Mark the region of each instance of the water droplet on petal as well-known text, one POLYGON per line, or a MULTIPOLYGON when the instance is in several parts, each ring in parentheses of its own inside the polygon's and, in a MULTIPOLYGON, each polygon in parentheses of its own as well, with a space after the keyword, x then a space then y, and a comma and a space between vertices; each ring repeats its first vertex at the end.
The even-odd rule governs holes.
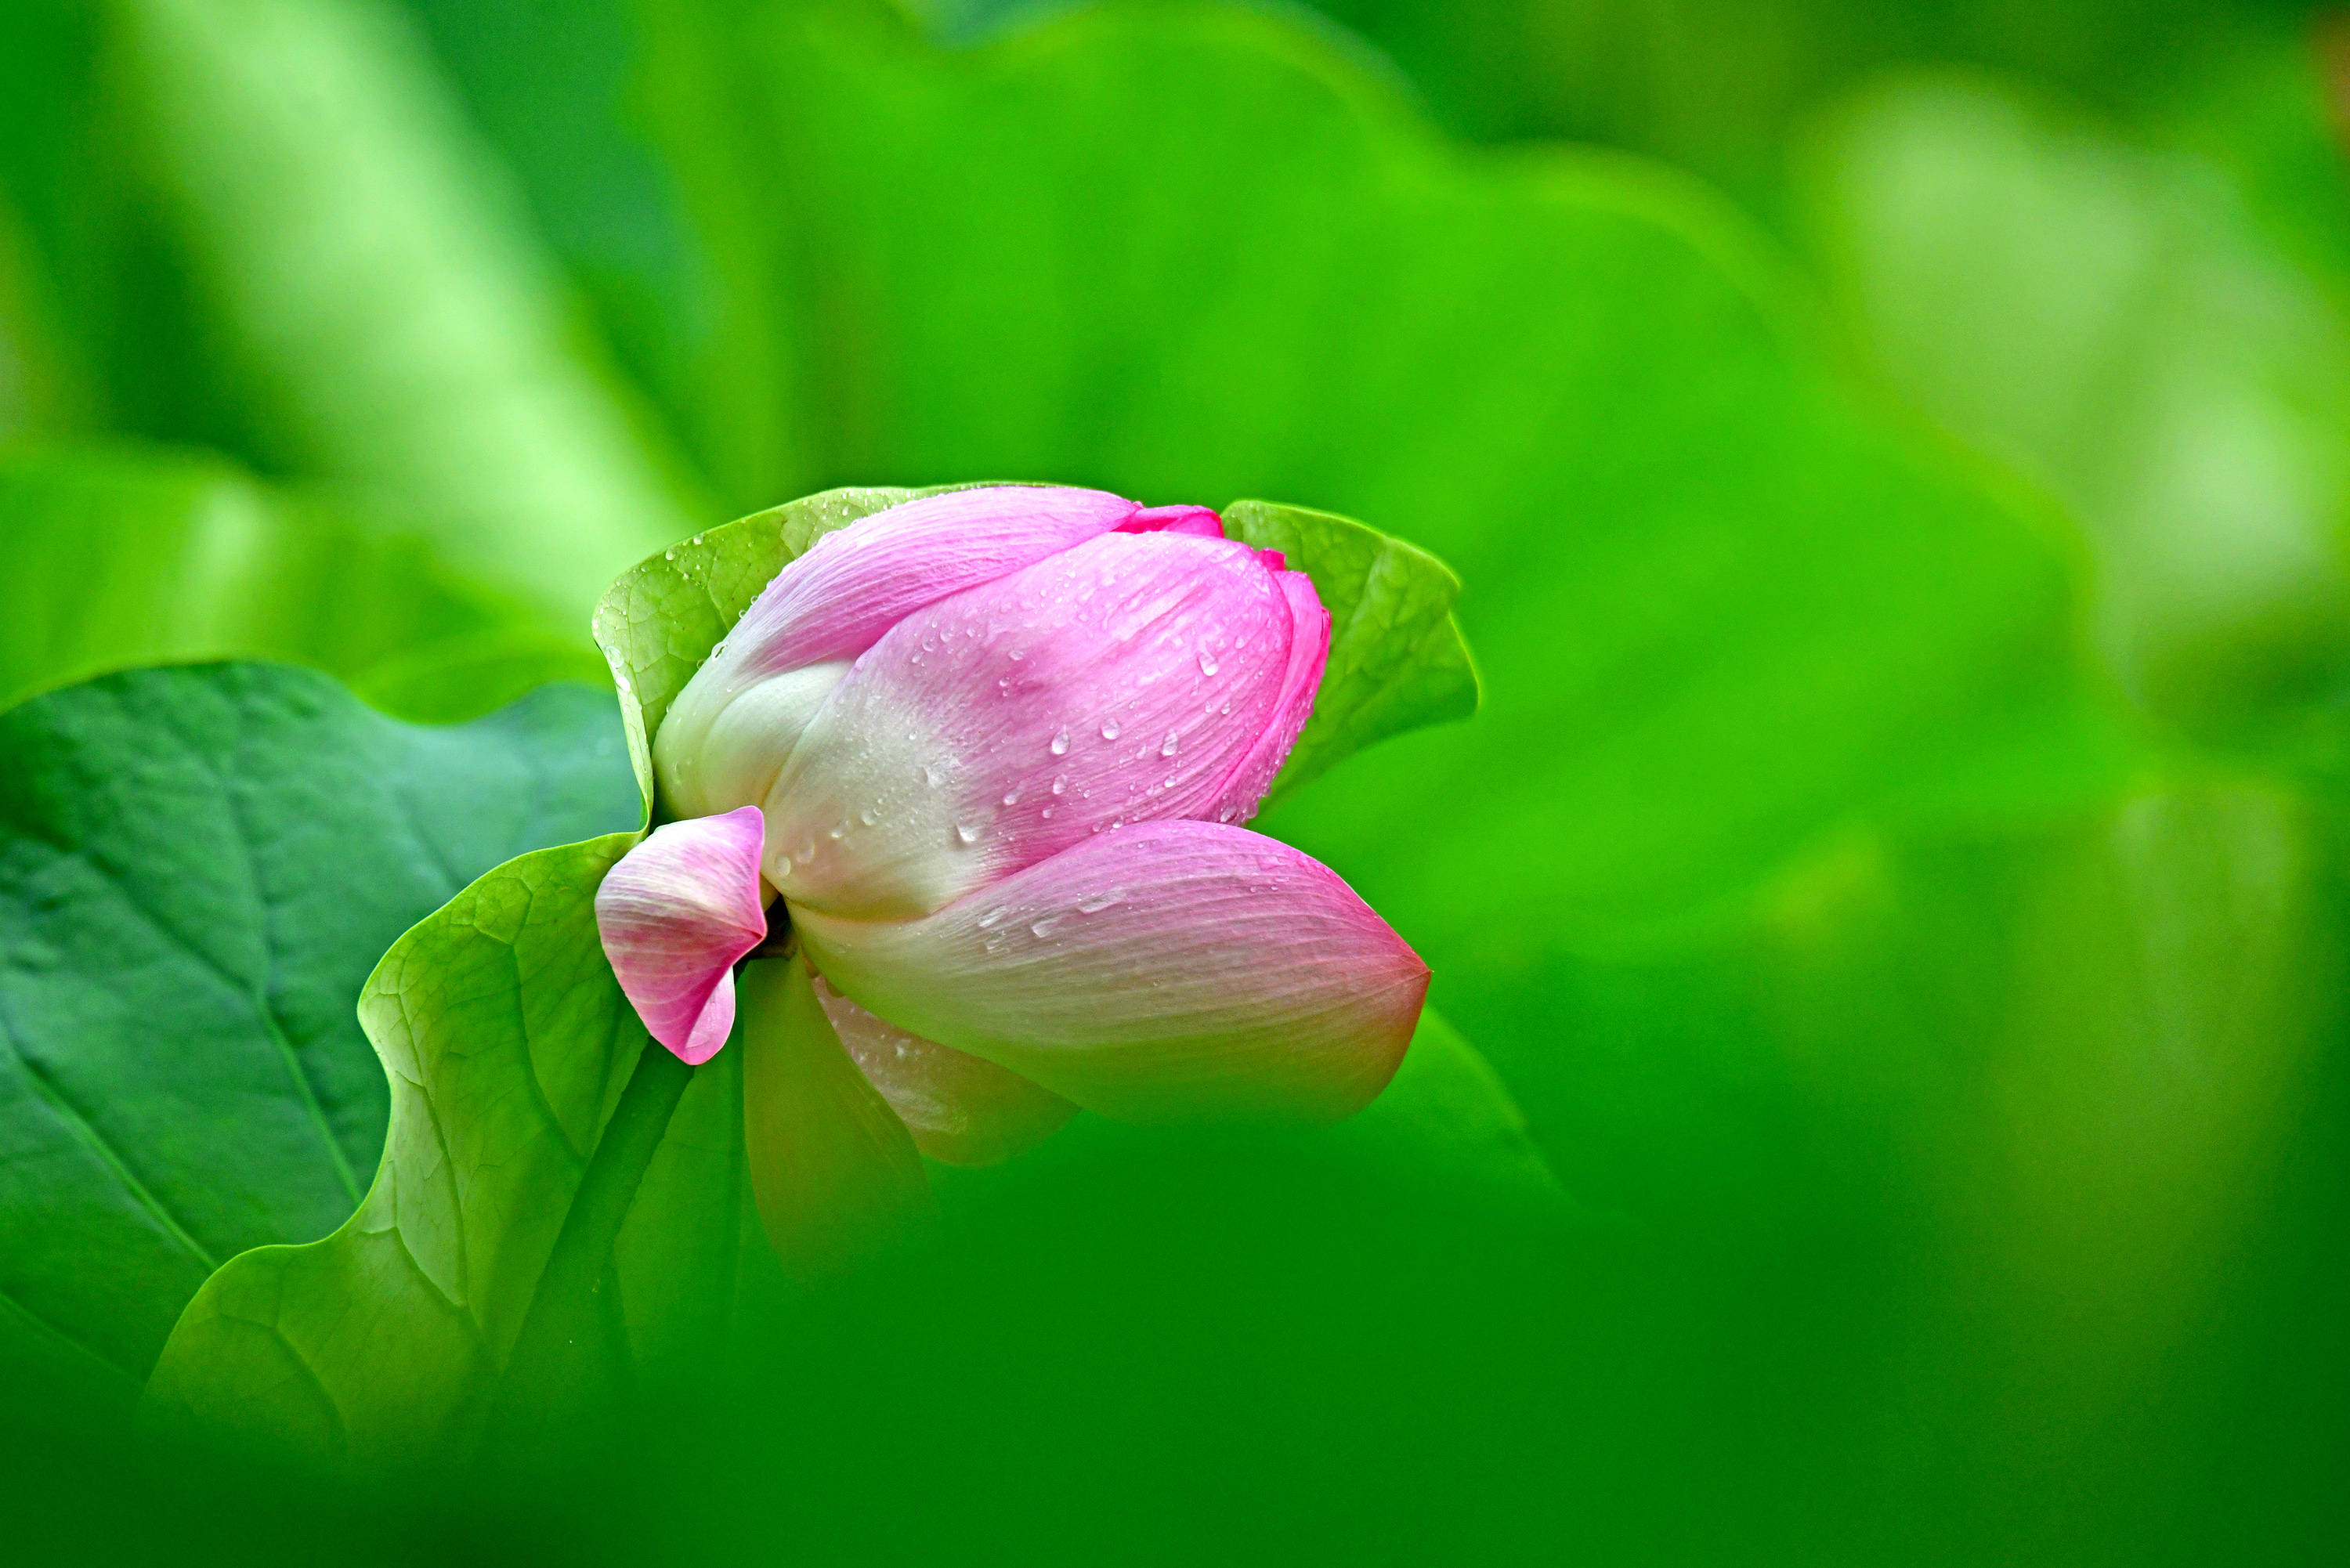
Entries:
POLYGON ((1066 917, 1055 915, 1032 922, 1030 929, 1033 935, 1039 939, 1048 938, 1057 929, 1066 917))
POLYGON ((1199 653, 1199 664, 1202 676, 1213 677, 1218 673, 1220 666, 1213 655, 1207 651, 1203 650, 1199 653))
POLYGON ((1080 912, 1087 914, 1097 913, 1117 904, 1122 897, 1122 889, 1113 888, 1107 891, 1079 900, 1076 907, 1080 912))
POLYGON ((1120 733, 1120 729, 1115 720, 1105 721, 1100 729, 1101 737, 1107 741, 1115 741, 1120 733))
POLYGON ((868 806, 858 810, 858 819, 864 826, 874 826, 879 819, 878 814, 874 808, 868 806))
POLYGON ((976 828, 963 824, 956 824, 955 834, 960 843, 967 846, 975 843, 978 834, 976 828))
POLYGON ((1173 757, 1179 749, 1180 732, 1170 731, 1159 749, 1159 754, 1163 757, 1173 757))
POLYGON ((827 836, 831 839, 837 841, 844 837, 847 829, 847 824, 845 820, 833 826, 827 832, 827 836))
POLYGON ((935 766, 925 765, 922 770, 924 783, 929 787, 937 789, 943 781, 943 773, 935 766))
POLYGON ((1003 806, 1009 807, 1016 805, 1019 798, 1019 791, 1016 786, 1013 790, 1006 792, 1001 798, 1001 802, 1003 806))
POLYGON ((1066 755, 1070 746, 1070 733, 1065 725, 1055 736, 1050 743, 1049 749, 1052 755, 1056 756, 1066 755))
POLYGON ((816 846, 813 835, 805 836, 799 846, 794 853, 792 857, 796 861, 803 864, 812 861, 816 853, 816 846))
POLYGON ((977 922, 981 929, 992 929, 1002 923, 1011 912, 1011 907, 1007 905, 998 905, 983 914, 977 922))
POLYGON ((1051 784, 1051 793, 1056 796, 1063 794, 1066 791, 1067 781, 1067 774, 1057 774, 1051 784))
POLYGON ((670 561, 675 561, 678 554, 676 548, 671 547, 665 550, 664 555, 664 559, 670 561))

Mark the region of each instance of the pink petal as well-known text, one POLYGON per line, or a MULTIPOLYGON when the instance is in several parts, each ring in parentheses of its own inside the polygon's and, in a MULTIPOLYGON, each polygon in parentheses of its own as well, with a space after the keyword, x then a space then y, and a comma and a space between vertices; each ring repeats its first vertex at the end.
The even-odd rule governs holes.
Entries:
POLYGON ((1128 522, 1140 511, 1136 503, 1099 491, 1045 486, 999 486, 951 492, 891 507, 825 536, 780 572, 728 635, 727 647, 757 670, 777 670, 858 656, 904 617, 942 598, 1011 574, 1128 522))
POLYGON ((1155 1121, 1217 1115, 1341 1117, 1365 1106, 1388 1081, 1413 1032, 1430 976, 1415 953, 1331 871, 1287 846, 1233 826, 1180 820, 1107 832, 918 921, 859 921, 795 909, 795 926, 810 956, 833 986, 899 1026, 1009 1068, 1087 1108, 1127 1120, 1155 1121))
MULTIPOLYGON (((1274 781, 1309 717, 1325 671, 1330 643, 1331 621, 1306 573, 1281 570, 1277 578, 1292 612, 1293 626, 1288 661, 1273 719, 1250 753, 1236 766, 1221 791, 1213 816, 1218 821, 1244 822, 1252 816, 1274 781)), ((1277 551, 1263 554, 1280 560, 1277 551)))
POLYGON ((715 1054, 727 1039, 736 1010, 732 966, 764 940, 767 931, 760 885, 761 814, 746 806, 719 816, 693 818, 660 826, 612 867, 597 891, 595 906, 601 943, 624 992, 653 1037, 685 1062, 696 1065, 715 1054))
POLYGON ((817 976, 814 991, 844 1048, 909 1129, 922 1153, 946 1163, 968 1167, 994 1164, 1028 1150, 1064 1125, 1076 1112, 1076 1106, 988 1061, 910 1034, 853 1002, 817 976))
POLYGON ((653 738, 654 764, 666 812, 681 815, 706 815, 764 801, 805 727, 847 665, 902 618, 935 601, 1006 576, 1130 521, 1140 511, 1135 503, 1106 493, 1061 487, 997 486, 949 493, 888 508, 825 536, 776 575, 680 693, 653 738))
POLYGON ((1165 531, 1096 538, 1012 576, 916 612, 860 658, 809 724, 768 798, 768 877, 794 903, 860 917, 916 917, 1118 824, 1213 814, 1234 772, 1275 722, 1291 673, 1293 611, 1280 581, 1240 542, 1165 531))
POLYGON ((1224 537, 1221 516, 1210 508, 1186 504, 1141 509, 1118 526, 1118 532, 1139 533, 1164 531, 1191 534, 1207 537, 1219 538, 1224 537))

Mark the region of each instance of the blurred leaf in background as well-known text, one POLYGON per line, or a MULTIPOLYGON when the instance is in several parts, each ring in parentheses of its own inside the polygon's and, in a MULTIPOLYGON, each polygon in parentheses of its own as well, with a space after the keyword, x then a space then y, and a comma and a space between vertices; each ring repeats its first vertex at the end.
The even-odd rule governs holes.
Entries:
POLYGON ((1893 383, 1949 428, 2038 474, 2070 503, 2096 548, 2102 588, 2100 639, 2134 695, 2153 711, 2190 722, 2236 724, 2339 688, 2350 651, 2350 607, 2342 552, 2350 525, 2350 332, 2339 299, 2262 234, 2223 174, 2197 160, 2148 151, 2037 111, 1994 86, 1947 79, 1887 83, 1838 113, 1818 135, 1805 187, 1821 255, 1865 349, 1893 383))
MULTIPOLYGON (((2292 35, 2314 7, 2305 0, 2089 0, 2054 5, 2003 0, 1833 0, 1824 5, 1785 0, 1464 0, 1435 6, 1410 0, 1315 0, 1315 8, 1357 29, 1398 61, 1449 130, 1483 141, 1555 136, 1626 147, 1686 165, 1767 208, 1787 136, 1809 109, 1877 70, 1912 64, 1961 65, 2036 77, 2085 96, 2106 110, 2122 113, 2202 76, 2210 61, 2248 41, 2292 35)), ((947 9, 975 21, 987 13, 1020 14, 1002 0, 942 0, 947 9)))
POLYGON ((452 566, 523 605, 550 630, 584 640, 586 611, 613 573, 689 528, 658 438, 572 320, 558 282, 402 21, 366 0, 31 0, 0 20, 0 169, 17 216, 20 286, 55 340, 78 395, 78 421, 116 431, 222 447, 269 474, 335 483, 426 539, 452 566))
POLYGON ((420 538, 386 532, 349 509, 263 485, 218 457, 120 442, 24 445, 0 455, 0 589, 12 611, 0 624, 0 705, 42 689, 129 665, 240 656, 291 659, 335 673, 383 710, 407 718, 447 721, 473 716, 553 679, 605 680, 602 662, 575 639, 543 628, 529 611, 444 569, 420 538))
MULTIPOLYGON (((580 53, 503 71, 519 32, 486 8, 426 8, 484 125, 607 111, 614 52, 643 63, 626 119, 673 156, 722 319, 777 321, 778 355, 733 360, 727 402, 800 411, 799 461, 823 483, 1002 473, 1103 484, 1152 499, 1255 493, 1310 497, 1428 546, 1462 572, 1462 621, 1488 665, 1495 706, 1477 728, 1356 771, 1355 807, 1331 794, 1291 818, 1380 899, 1424 906, 1415 935, 1493 920, 1516 889, 1542 901, 1547 928, 1589 934, 1661 916, 1756 873, 1853 802, 1959 777, 2054 735, 2058 774, 2102 753, 2074 725, 2066 565, 2040 505, 1862 408, 1803 338, 1785 277, 1724 205, 1658 169, 1561 153, 1465 159, 1432 138, 1355 48, 1288 20, 1214 5, 1097 9, 963 53, 928 50, 884 5, 816 0, 766 8, 680 5, 648 14, 625 47, 605 6, 582 7, 580 53)), ((590 227, 589 182, 546 137, 504 136, 553 229, 590 227)))

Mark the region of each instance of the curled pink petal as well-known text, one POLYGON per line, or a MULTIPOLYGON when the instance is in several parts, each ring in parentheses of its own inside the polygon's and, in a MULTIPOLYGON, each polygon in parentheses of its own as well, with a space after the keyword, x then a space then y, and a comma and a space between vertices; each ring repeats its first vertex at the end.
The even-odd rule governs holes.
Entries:
POLYGON ((1292 672, 1293 608, 1281 581, 1241 542, 1164 531, 1094 538, 1011 576, 915 612, 858 659, 806 728, 768 798, 767 877, 794 903, 860 917, 912 918, 1121 823, 1213 815, 1235 770, 1275 723, 1292 672))
POLYGON ((1231 826, 1175 820, 1107 832, 917 921, 860 921, 795 909, 795 926, 812 960, 835 988, 908 1031, 991 1060, 1094 1111, 1139 1122, 1231 1115, 1336 1119, 1367 1105, 1392 1076, 1419 1013, 1430 974, 1414 952, 1334 873, 1290 846, 1231 826))
POLYGON ((688 819, 658 828, 614 865, 597 891, 595 907, 601 944, 625 992, 653 1038, 691 1065, 714 1055, 727 1039, 736 1010, 732 966, 762 941, 767 932, 758 871, 764 827, 757 807, 744 807, 721 815, 688 819))
POLYGON ((775 576, 726 639, 751 668, 769 671, 857 657, 909 614, 941 599, 1011 574, 1127 522, 1141 511, 1136 503, 1101 491, 1046 486, 997 486, 951 492, 890 507, 825 536, 775 576))
MULTIPOLYGON (((1330 643, 1331 619, 1306 574, 1279 569, 1277 579, 1293 616, 1288 661, 1272 719, 1250 752, 1241 759, 1221 790, 1213 812, 1201 814, 1223 822, 1244 822, 1252 816, 1281 770, 1312 711, 1326 668, 1330 643)), ((1260 552, 1278 563, 1279 552, 1260 552)))
POLYGON ((1028 1150, 1064 1125, 1078 1109, 1074 1104, 985 1059, 951 1049, 901 1030, 837 992, 819 975, 814 992, 845 1049, 910 1130, 923 1155, 961 1167, 992 1165, 1028 1150))
POLYGON ((825 536, 775 576, 681 692, 653 738, 653 760, 665 809, 678 815, 702 815, 763 801, 806 725, 853 659, 906 616, 941 598, 991 582, 1118 526, 1139 514, 1137 504, 1102 492, 1059 487, 995 486, 948 493, 888 508, 825 536))

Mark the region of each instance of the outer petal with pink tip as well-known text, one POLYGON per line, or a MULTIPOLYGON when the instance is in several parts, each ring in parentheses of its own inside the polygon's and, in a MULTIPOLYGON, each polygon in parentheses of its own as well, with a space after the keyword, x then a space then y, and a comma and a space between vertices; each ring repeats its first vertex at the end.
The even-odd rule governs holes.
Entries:
POLYGON ((866 921, 794 911, 806 950, 833 986, 907 1031, 993 1061, 1088 1108, 1123 1120, 1164 1121, 1233 1116, 1336 1120, 1368 1104, 1396 1070, 1419 1012, 1430 974, 1414 952, 1333 872, 1289 846, 1234 826, 1188 820, 1144 824, 1103 834, 915 921, 866 921))
POLYGON ((1241 760, 1224 784, 1212 815, 1216 821, 1239 822, 1251 817, 1277 776, 1310 715, 1326 666, 1332 620, 1305 573, 1277 568, 1276 580, 1291 609, 1292 626, 1287 665, 1273 718, 1248 754, 1241 760))
POLYGON ((751 670, 769 671, 857 657, 906 615, 953 594, 994 580, 1142 515, 1139 504, 1104 492, 1052 486, 994 486, 955 491, 901 504, 827 535, 783 569, 728 634, 727 646, 751 670))
POLYGON ((615 865, 598 889, 595 905, 600 940, 624 992, 654 1038, 689 1064, 698 1064, 715 1054, 727 1040, 736 1012, 733 965, 762 942, 766 933, 758 868, 764 835, 758 808, 744 807, 722 815, 694 818, 660 826, 615 865))
POLYGON ((908 1127, 921 1153, 950 1165, 992 1165, 1028 1150, 1068 1121, 1077 1109, 1074 1104, 989 1061, 913 1035, 843 997, 818 976, 814 993, 848 1054, 908 1127))
POLYGON ((858 659, 803 732, 768 797, 767 876, 793 904, 862 919, 918 917, 1118 824, 1213 815, 1229 782, 1284 712, 1296 614, 1280 575, 1245 544, 1168 529, 1139 536, 1118 534, 1087 542, 994 583, 941 601, 903 620, 858 659))

